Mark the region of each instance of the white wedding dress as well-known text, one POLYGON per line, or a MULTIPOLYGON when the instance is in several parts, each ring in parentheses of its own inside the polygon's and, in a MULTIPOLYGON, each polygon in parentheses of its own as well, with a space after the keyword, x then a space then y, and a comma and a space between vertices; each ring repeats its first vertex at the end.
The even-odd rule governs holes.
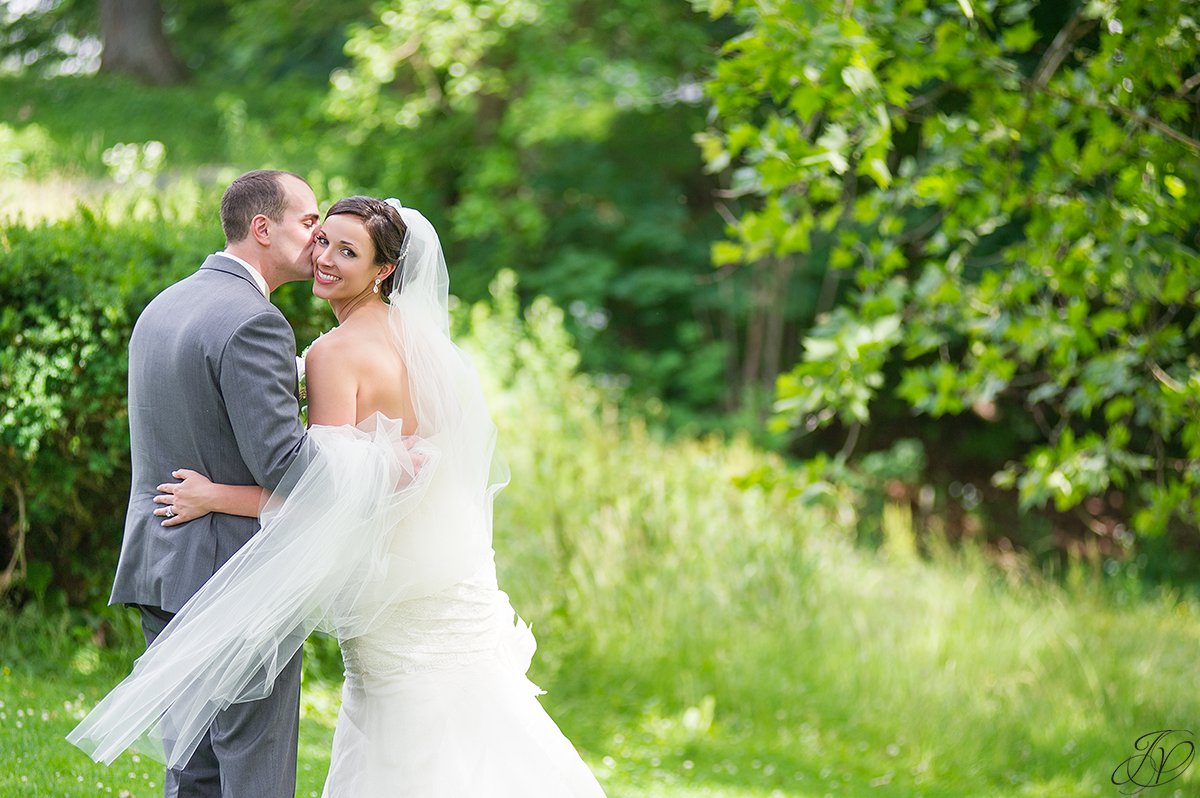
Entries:
POLYGON ((532 634, 515 616, 506 595, 496 587, 494 570, 486 567, 480 574, 434 596, 402 603, 378 632, 342 642, 346 676, 325 794, 329 798, 359 798, 363 796, 501 796, 602 796, 596 781, 536 698, 537 689, 523 675, 533 649, 532 634))
POLYGON ((124 680, 67 737, 96 760, 108 763, 131 746, 178 768, 188 761, 216 714, 230 704, 269 695, 274 679, 315 628, 337 635, 342 647, 346 676, 324 795, 328 798, 600 798, 604 794, 582 759, 537 702, 538 688, 525 677, 536 644, 497 583, 492 546, 492 498, 508 477, 492 460, 495 433, 474 368, 448 337, 447 274, 436 232, 417 211, 402 209, 408 230, 398 290, 392 294, 390 316, 399 356, 404 358, 415 415, 415 434, 404 435, 402 422, 376 414, 354 427, 312 427, 300 456, 262 514, 262 529, 184 606, 124 680))

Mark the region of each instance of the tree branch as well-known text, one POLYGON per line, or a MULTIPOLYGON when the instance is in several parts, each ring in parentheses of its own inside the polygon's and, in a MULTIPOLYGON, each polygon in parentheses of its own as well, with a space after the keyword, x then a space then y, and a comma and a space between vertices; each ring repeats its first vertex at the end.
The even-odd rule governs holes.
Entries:
POLYGON ((853 452, 856 447, 863 425, 856 421, 852 426, 849 432, 846 440, 840 452, 841 455, 848 458, 853 452))
POLYGON ((1098 22, 1094 19, 1088 20, 1084 19, 1083 14, 1086 6, 1081 6, 1056 36, 1043 56, 1034 72, 1032 80, 1035 86, 1047 86, 1051 78, 1059 68, 1068 55, 1070 47, 1076 40, 1084 35, 1098 22))
POLYGON ((1171 127, 1160 120, 1114 104, 1093 101, 1056 91, 1045 86, 1039 86, 1033 85, 1026 81, 1032 88, 1054 97, 1094 109, 1117 113, 1143 125, 1154 129, 1183 145, 1195 153, 1200 154, 1200 140, 1191 137, 1171 127))
POLYGON ((13 527, 9 532, 13 545, 13 553, 9 563, 0 576, 0 594, 5 593, 15 580, 16 576, 24 576, 26 571, 25 552, 25 542, 28 523, 24 493, 19 482, 14 480, 12 485, 17 501, 17 509, 18 517, 13 527))
POLYGON ((1194 89, 1200 86, 1200 73, 1197 73, 1185 81, 1180 87, 1175 96, 1181 97, 1185 96, 1194 89))

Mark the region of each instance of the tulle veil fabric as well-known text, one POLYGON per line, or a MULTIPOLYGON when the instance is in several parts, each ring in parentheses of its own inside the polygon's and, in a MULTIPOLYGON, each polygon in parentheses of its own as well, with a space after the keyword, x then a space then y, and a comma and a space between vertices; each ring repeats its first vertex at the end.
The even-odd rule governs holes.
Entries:
POLYGON ((217 713, 231 704, 268 696, 276 677, 315 628, 348 640, 372 631, 398 602, 431 595, 467 578, 491 561, 493 496, 507 481, 507 471, 493 459, 495 431, 471 361, 449 338, 447 270, 436 231, 418 210, 399 208, 407 229, 397 287, 390 296, 389 320, 398 352, 405 362, 415 416, 412 435, 401 432, 405 421, 376 414, 354 427, 312 427, 300 455, 263 511, 262 528, 180 611, 131 671, 66 738, 98 761, 110 763, 124 750, 134 748, 177 769, 187 763, 217 713))

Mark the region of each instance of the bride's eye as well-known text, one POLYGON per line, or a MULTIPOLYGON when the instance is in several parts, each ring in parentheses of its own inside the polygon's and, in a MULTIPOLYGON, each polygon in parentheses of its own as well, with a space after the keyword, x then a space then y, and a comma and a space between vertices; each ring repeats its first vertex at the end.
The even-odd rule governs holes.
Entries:
POLYGON ((317 243, 323 246, 328 246, 328 241, 323 234, 318 234, 315 239, 317 243))
POLYGON ((353 258, 355 255, 354 251, 347 248, 344 248, 339 251, 343 256, 349 258, 353 258))

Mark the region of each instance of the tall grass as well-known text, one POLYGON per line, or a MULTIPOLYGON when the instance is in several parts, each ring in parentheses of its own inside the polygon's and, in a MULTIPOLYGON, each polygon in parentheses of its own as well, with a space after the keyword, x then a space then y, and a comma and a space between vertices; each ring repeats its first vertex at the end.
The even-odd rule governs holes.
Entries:
MULTIPOLYGON (((924 559, 899 542, 878 551, 859 549, 822 511, 797 505, 782 479, 777 487, 736 488, 733 477, 764 466, 788 475, 787 465, 739 440, 664 440, 636 418, 618 418, 600 380, 576 375, 577 356, 562 327, 562 311, 541 300, 519 315, 510 274, 494 286, 494 303, 461 311, 457 325, 481 367, 501 432, 500 449, 514 477, 497 502, 495 543, 501 583, 540 641, 531 677, 549 691, 542 701, 596 770, 612 796, 1035 796, 1118 795, 1110 776, 1141 734, 1160 728, 1192 729, 1200 715, 1193 665, 1200 638, 1200 608, 1193 600, 1153 590, 1132 598, 1082 568, 1058 583, 994 564, 978 550, 937 547, 924 559)), ((91 627, 30 613, 1 622, 0 795, 155 795, 153 764, 125 759, 109 770, 94 766, 60 739, 78 716, 117 679, 139 647, 130 621, 115 621, 116 650, 99 646, 91 627), (36 721, 16 728, 12 706, 35 708, 36 721), (59 624, 39 635, 33 623, 59 624)), ((336 710, 337 664, 328 642, 310 646, 299 796, 318 792, 327 762, 329 736, 336 710)), ((1195 793, 1198 774, 1191 769, 1158 795, 1195 793)), ((883 525, 895 542, 905 540, 903 508, 893 508, 883 525)))
MULTIPOLYGON (((733 782, 819 795, 835 787, 900 795, 1064 795, 1116 790, 1109 777, 1140 734, 1159 728, 1191 728, 1200 718, 1200 704, 1186 666, 1200 642, 1197 604, 1166 591, 1117 607, 1113 588, 1081 567, 1066 583, 1051 583, 1026 570, 1002 570, 976 550, 936 546, 925 561, 897 542, 878 552, 855 548, 825 513, 797 505, 787 484, 739 490, 731 478, 764 466, 787 473, 785 465, 737 440, 660 440, 636 420, 618 420, 595 381, 573 375, 574 354, 562 331, 560 310, 535 302, 524 326, 515 324, 507 287, 499 285, 497 312, 477 310, 472 341, 498 383, 494 407, 514 481, 498 503, 497 546, 502 578, 520 609, 542 628, 543 648, 557 647, 537 666, 575 690, 603 685, 622 722, 586 741, 614 758, 614 771, 646 764, 652 781, 733 782), (730 758, 730 743, 745 755, 730 758)), ((892 507, 883 527, 903 526, 906 515, 892 507)))

